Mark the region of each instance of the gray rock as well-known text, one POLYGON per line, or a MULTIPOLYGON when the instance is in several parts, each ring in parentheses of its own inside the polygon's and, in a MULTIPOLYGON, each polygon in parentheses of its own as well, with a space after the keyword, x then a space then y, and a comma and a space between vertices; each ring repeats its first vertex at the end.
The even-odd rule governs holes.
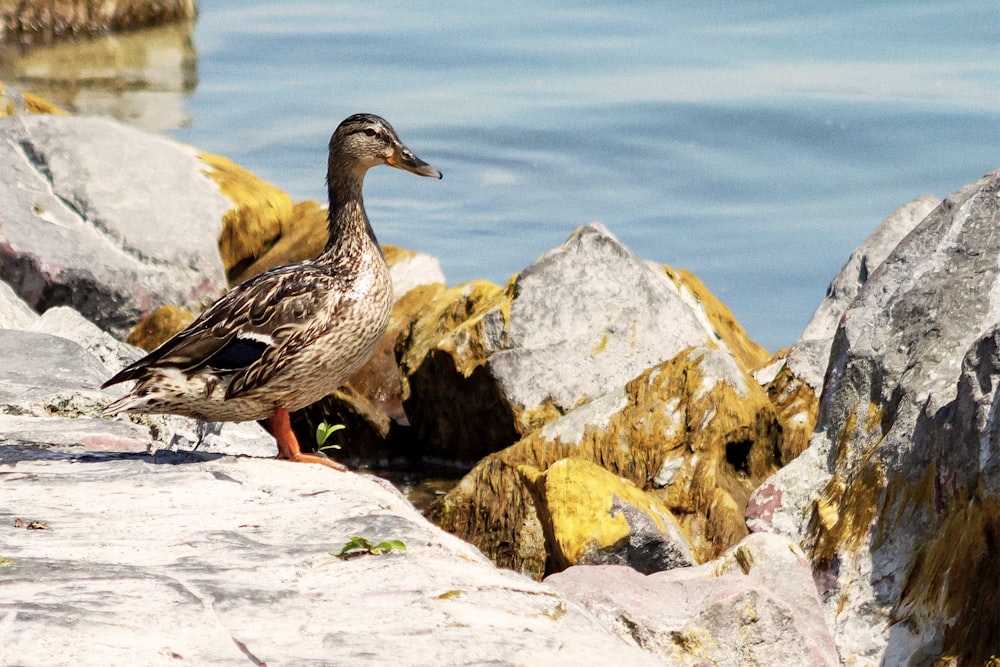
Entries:
POLYGON ((726 350, 726 337, 714 329, 705 306, 684 279, 637 257, 599 223, 578 228, 565 243, 545 254, 515 277, 506 290, 471 282, 460 295, 456 287, 446 308, 435 309, 441 320, 410 328, 414 338, 400 342, 405 376, 404 408, 416 435, 430 457, 470 464, 561 416, 620 387, 647 368, 670 359, 686 347, 704 345, 726 350), (414 358, 408 358, 411 349, 427 350, 414 358))
POLYGON ((873 233, 858 246, 829 286, 825 297, 806 326, 798 342, 789 354, 789 364, 796 376, 802 378, 818 393, 822 390, 823 381, 834 336, 840 319, 869 278, 874 273, 890 253, 911 230, 942 202, 939 198, 929 196, 923 196, 910 202, 886 217, 873 233))
POLYGON ((705 343, 709 333, 664 274, 633 254, 601 225, 592 224, 581 227, 562 245, 544 255, 517 277, 504 348, 491 355, 487 365, 510 403, 522 409, 550 402, 563 412, 616 389, 648 367, 669 359, 686 347, 705 343))
POLYGON ((68 416, 98 412, 101 405, 109 401, 99 388, 108 370, 79 345, 67 339, 50 334, 5 329, 0 331, 0 350, 3 350, 4 362, 0 368, 0 412, 38 416, 57 414, 68 416))
POLYGON ((106 119, 63 116, 19 116, 0 119, 0 274, 33 309, 43 311, 54 305, 70 305, 103 328, 121 335, 140 317, 162 303, 174 303, 195 309, 200 300, 216 296, 226 286, 216 244, 223 216, 231 205, 207 175, 194 150, 106 119))
POLYGON ((996 324, 1000 318, 1000 172, 994 172, 948 197, 899 244, 871 276, 843 315, 834 340, 818 424, 808 450, 758 488, 750 502, 749 527, 786 534, 809 548, 829 618, 836 618, 836 641, 843 662, 861 665, 929 664, 942 655, 959 656, 959 664, 979 664, 1000 649, 1000 631, 996 624, 996 600, 983 591, 983 582, 1000 580, 996 557, 996 526, 1000 519, 1000 489, 995 387, 1000 380, 996 324))
POLYGON ((113 422, 98 416, 104 406, 124 391, 118 386, 101 391, 100 385, 116 371, 142 354, 141 350, 118 342, 70 308, 57 307, 34 319, 29 330, 0 330, 0 345, 4 362, 0 369, 0 414, 51 419, 25 420, 0 429, 0 442, 10 445, 40 447, 52 452, 75 453, 91 449, 116 451, 197 450, 202 452, 274 457, 276 450, 273 438, 255 423, 203 423, 184 417, 168 415, 122 415, 113 422))
POLYGON ((4 502, 0 512, 0 582, 0 627, 4 627, 4 663, 21 665, 196 664, 413 664, 434 665, 607 664, 658 665, 659 661, 606 630, 586 611, 550 587, 495 567, 472 547, 432 526, 385 481, 308 465, 243 458, 202 459, 177 455, 146 457, 104 455, 69 461, 23 461, 4 472, 4 502), (405 542, 406 551, 341 559, 331 555, 353 536, 405 542))
POLYGON ((750 536, 716 560, 702 565, 643 575, 630 568, 618 566, 576 566, 546 578, 546 582, 590 609, 605 625, 625 639, 655 654, 667 665, 790 665, 831 666, 839 663, 805 556, 797 547, 781 537, 760 534, 750 536))

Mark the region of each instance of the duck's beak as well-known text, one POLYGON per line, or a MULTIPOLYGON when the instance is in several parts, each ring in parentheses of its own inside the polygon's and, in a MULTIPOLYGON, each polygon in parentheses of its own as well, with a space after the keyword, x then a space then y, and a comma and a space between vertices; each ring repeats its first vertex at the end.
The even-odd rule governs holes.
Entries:
POLYGON ((393 152, 386 160, 389 165, 418 175, 440 179, 442 178, 442 174, 436 169, 416 156, 403 144, 397 143, 393 152))

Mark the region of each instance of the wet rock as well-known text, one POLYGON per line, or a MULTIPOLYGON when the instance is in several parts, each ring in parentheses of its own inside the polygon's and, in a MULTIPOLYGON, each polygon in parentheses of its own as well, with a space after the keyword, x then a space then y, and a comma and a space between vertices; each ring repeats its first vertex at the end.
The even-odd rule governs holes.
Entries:
POLYGON ((1000 172, 995 172, 949 196, 891 252, 844 313, 834 339, 817 429, 806 452, 755 490, 747 517, 752 529, 779 532, 802 542, 810 556, 842 660, 854 664, 928 664, 944 656, 956 656, 959 664, 981 664, 1000 649, 1000 633, 994 620, 997 601, 996 587, 984 587, 982 582, 1000 580, 998 568, 1000 500, 1000 441, 993 418, 1000 371, 996 305, 1000 300, 1000 237, 1000 172))
POLYGON ((729 351, 742 363, 765 362, 768 354, 749 340, 726 309, 690 276, 640 260, 599 224, 580 227, 563 245, 547 253, 503 287, 476 282, 436 295, 400 342, 400 356, 404 379, 404 405, 418 436, 439 459, 472 462, 584 404, 618 388, 646 368, 670 359, 687 346, 706 345, 729 351))
POLYGON ((644 574, 695 564, 690 546, 679 525, 668 509, 652 496, 645 493, 632 483, 582 459, 566 458, 556 462, 543 472, 531 466, 520 466, 519 471, 533 497, 546 537, 547 550, 552 561, 546 569, 556 573, 572 565, 609 564, 627 565, 644 574))
POLYGON ((544 580, 588 608, 609 628, 627 641, 648 650, 668 665, 791 665, 830 666, 841 664, 824 618, 807 559, 797 546, 774 535, 751 535, 716 560, 697 567, 676 569, 646 576, 623 566, 575 566, 544 580))
POLYGON ((430 515, 441 526, 474 543, 500 564, 538 577, 546 572, 547 552, 536 507, 517 470, 526 464, 542 470, 568 456, 590 461, 630 481, 662 502, 680 522, 699 561, 712 558, 748 534, 743 517, 750 492, 781 465, 782 427, 763 389, 741 370, 728 351, 695 347, 639 375, 621 390, 606 395, 529 434, 515 444, 480 461, 464 479, 432 508, 430 515))
POLYGON ((223 216, 230 207, 191 149, 104 119, 55 116, 19 116, 0 119, 0 171, 0 276, 37 312, 58 305, 70 305, 107 330, 123 335, 139 318, 164 302, 195 307, 201 299, 215 297, 225 284, 215 245, 223 216))
POLYGON ((458 665, 492 662, 508 664, 605 664, 656 665, 659 661, 602 627, 591 614, 550 587, 494 567, 472 547, 430 525, 387 482, 303 464, 245 458, 166 454, 151 456, 95 454, 71 460, 23 460, 5 471, 4 509, 0 515, 0 574, 4 589, 0 609, 5 624, 4 659, 11 664, 35 664, 42 649, 45 663, 91 665, 190 662, 194 664, 358 664, 375 663, 458 665), (332 555, 353 536, 403 542, 407 550, 342 559, 332 555))

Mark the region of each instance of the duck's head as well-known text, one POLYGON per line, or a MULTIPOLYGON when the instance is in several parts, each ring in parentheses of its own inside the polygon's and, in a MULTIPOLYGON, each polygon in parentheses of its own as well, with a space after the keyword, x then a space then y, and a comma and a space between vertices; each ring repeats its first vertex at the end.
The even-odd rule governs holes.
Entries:
POLYGON ((335 166, 342 168, 346 167, 363 172, 376 165, 384 164, 427 177, 442 178, 442 174, 436 169, 413 154, 401 141, 392 127, 384 118, 371 114, 355 114, 344 120, 332 135, 329 146, 331 172, 335 166))

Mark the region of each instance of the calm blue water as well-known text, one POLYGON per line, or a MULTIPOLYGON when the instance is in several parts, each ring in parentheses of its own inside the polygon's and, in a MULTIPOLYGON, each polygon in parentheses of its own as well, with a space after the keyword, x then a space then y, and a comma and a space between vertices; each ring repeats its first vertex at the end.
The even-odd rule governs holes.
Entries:
POLYGON ((942 197, 1000 164, 1000 3, 982 2, 800 3, 664 3, 660 2, 536 3, 283 2, 204 0, 194 36, 199 83, 187 103, 192 123, 169 134, 202 149, 226 155, 299 198, 324 199, 325 151, 331 130, 348 114, 367 110, 387 117, 412 150, 445 173, 440 183, 383 168, 369 173, 365 200, 380 240, 436 255, 452 285, 476 277, 502 282, 588 221, 600 221, 642 257, 692 270, 728 305, 756 340, 771 350, 793 344, 846 257, 888 213, 923 193, 942 197))

